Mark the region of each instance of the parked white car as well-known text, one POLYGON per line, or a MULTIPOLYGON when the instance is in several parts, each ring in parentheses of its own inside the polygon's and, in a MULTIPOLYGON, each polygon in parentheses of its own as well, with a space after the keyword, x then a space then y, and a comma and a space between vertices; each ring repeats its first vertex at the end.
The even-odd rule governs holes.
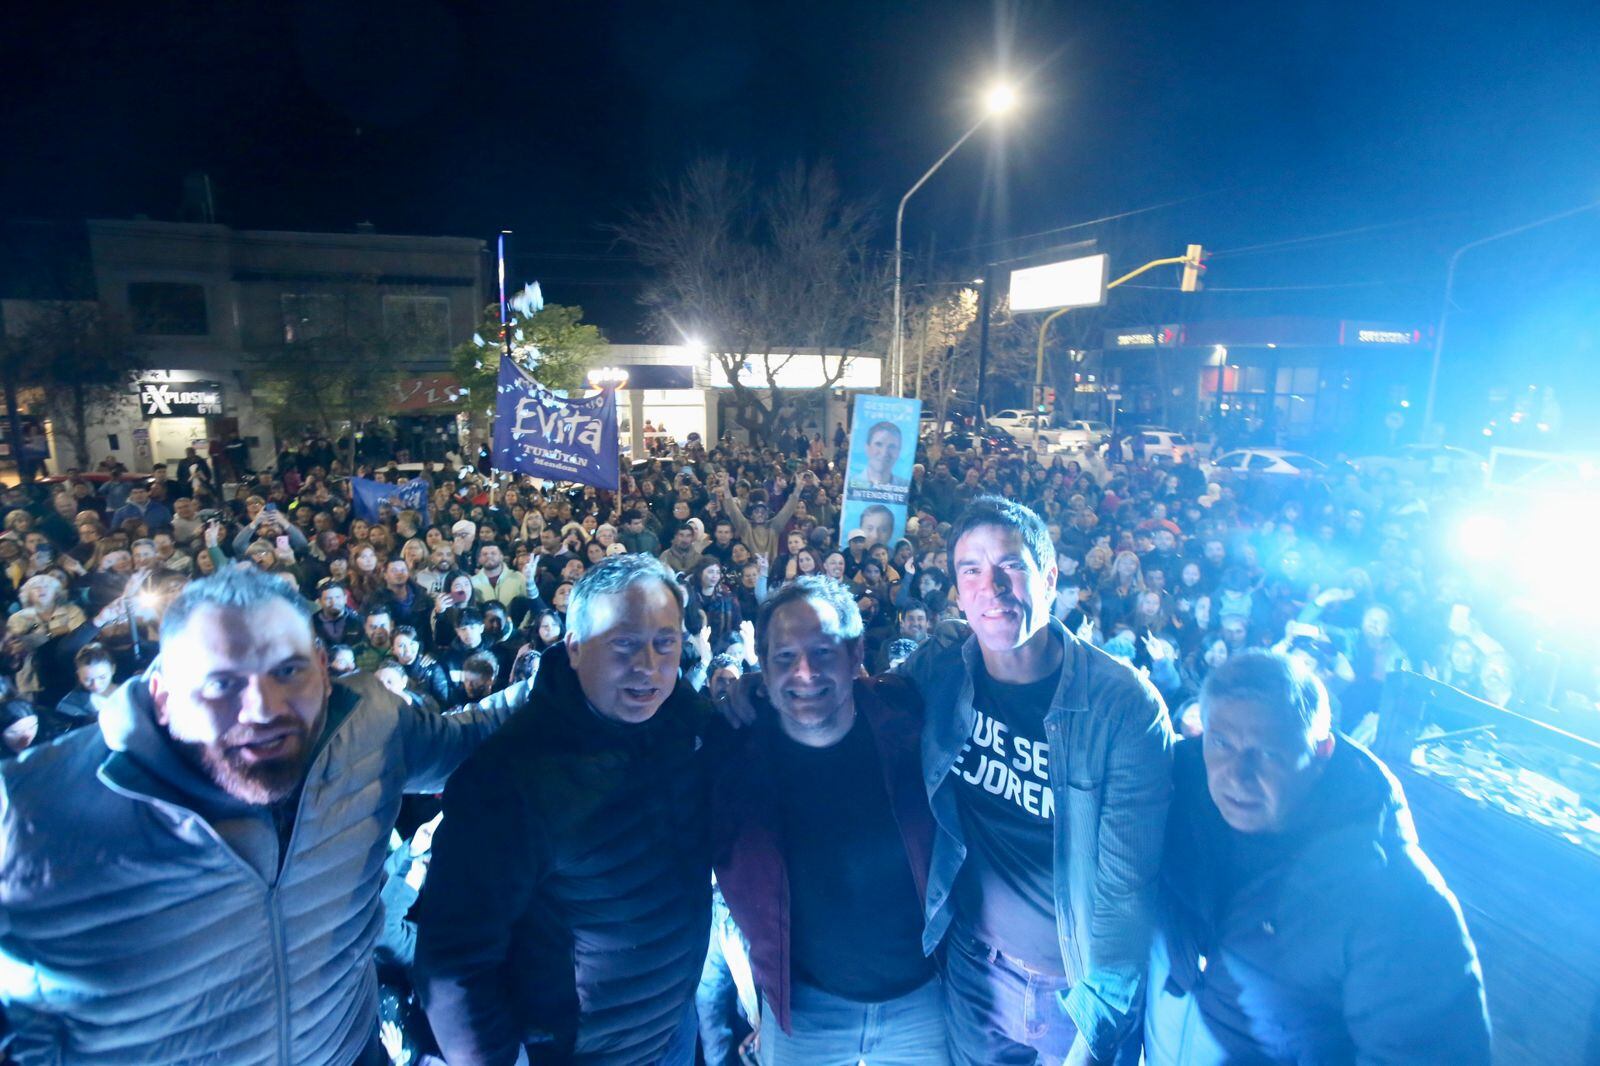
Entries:
POLYGON ((1085 451, 1098 448, 1109 440, 1110 428, 1103 422, 1083 420, 1071 420, 1062 424, 1056 431, 1058 449, 1067 450, 1076 450, 1085 451))
MULTIPOLYGON (((1109 461, 1131 462, 1134 457, 1134 439, 1138 438, 1147 459, 1162 456, 1175 460, 1181 457, 1187 459, 1192 458, 1194 453, 1192 444, 1184 435, 1175 431, 1159 428, 1144 428, 1121 439, 1121 457, 1108 457, 1109 461)), ((1109 448, 1109 442, 1104 447, 1109 448)))
POLYGON ((1040 451, 1053 449, 1057 445, 1058 433, 1051 427, 1051 415, 1038 415, 1027 410, 1008 409, 998 412, 989 418, 990 425, 1007 433, 1021 446, 1032 447, 1035 440, 1035 425, 1037 424, 1040 451))
POLYGON ((1246 477, 1265 475, 1276 477, 1318 475, 1327 471, 1326 465, 1313 457, 1290 450, 1270 448, 1240 449, 1227 452, 1203 464, 1208 480, 1225 481, 1246 477))
POLYGON ((1038 415, 1026 409, 1003 409, 989 416, 989 422, 993 425, 1006 429, 1009 433, 1025 425, 1031 430, 1034 420, 1039 418, 1041 428, 1051 428, 1051 418, 1050 414, 1038 415))
POLYGON ((1392 454, 1367 456, 1351 459, 1351 465, 1363 475, 1374 475, 1385 470, 1392 471, 1396 476, 1414 481, 1434 480, 1481 483, 1488 472, 1488 461, 1482 456, 1469 450, 1447 445, 1415 443, 1402 446, 1392 454))

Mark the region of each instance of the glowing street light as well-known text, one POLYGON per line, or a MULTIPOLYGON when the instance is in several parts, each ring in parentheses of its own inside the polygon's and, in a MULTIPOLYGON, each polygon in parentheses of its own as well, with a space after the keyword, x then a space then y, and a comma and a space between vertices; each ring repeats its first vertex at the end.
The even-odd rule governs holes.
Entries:
POLYGON ((587 381, 590 388, 597 389, 619 389, 624 388, 630 376, 626 368, 606 366, 591 369, 587 375, 587 381))
POLYGON ((1001 115, 1011 110, 1017 104, 1017 95, 1015 89, 1007 84, 996 84, 987 91, 984 96, 984 104, 986 112, 991 116, 1001 115))
POLYGON ((983 97, 984 113, 911 187, 900 200, 896 213, 894 267, 894 302, 890 357, 890 368, 893 384, 893 395, 900 396, 903 390, 902 285, 903 251, 903 216, 907 202, 957 150, 987 122, 1012 110, 1018 101, 1014 87, 1001 83, 987 90, 983 97))

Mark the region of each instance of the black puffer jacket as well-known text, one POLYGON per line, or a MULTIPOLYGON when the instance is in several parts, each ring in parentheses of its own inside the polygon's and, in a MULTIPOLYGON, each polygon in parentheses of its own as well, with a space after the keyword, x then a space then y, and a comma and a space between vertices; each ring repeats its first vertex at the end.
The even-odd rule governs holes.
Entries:
POLYGON ((428 878, 418 908, 417 983, 444 1056, 454 1066, 512 1063, 521 1044, 534 1062, 636 1065, 658 1062, 693 1001, 708 942, 710 894, 706 768, 700 742, 707 708, 682 681, 650 722, 629 726, 602 719, 588 706, 563 646, 545 652, 528 705, 451 778, 428 878))

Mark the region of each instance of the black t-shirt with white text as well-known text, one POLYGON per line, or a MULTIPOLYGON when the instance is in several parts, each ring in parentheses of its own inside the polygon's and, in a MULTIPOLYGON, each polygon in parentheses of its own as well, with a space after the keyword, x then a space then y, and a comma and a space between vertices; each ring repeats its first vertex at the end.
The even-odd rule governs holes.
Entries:
POLYGON ((1053 866, 1056 805, 1049 778, 1049 748, 1043 723, 1060 682, 1060 669, 1040 681, 1018 685, 993 681, 981 667, 974 679, 974 729, 952 770, 968 852, 954 887, 957 926, 961 932, 1047 973, 1063 972, 1055 913, 1053 866))

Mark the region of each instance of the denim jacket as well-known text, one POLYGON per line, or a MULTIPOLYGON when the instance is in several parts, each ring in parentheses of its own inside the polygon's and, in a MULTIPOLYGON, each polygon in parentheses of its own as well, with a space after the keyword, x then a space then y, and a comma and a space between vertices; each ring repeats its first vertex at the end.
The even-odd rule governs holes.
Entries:
MULTIPOLYGON (((1171 788, 1172 728, 1161 696, 1138 671, 1073 637, 1059 621, 1050 620, 1051 633, 1066 646, 1060 683, 1044 722, 1051 753, 1049 774, 1055 801, 1054 892, 1061 957, 1072 988, 1062 995, 1062 1005, 1097 1057, 1108 1058, 1132 1026, 1147 967, 1155 890, 1171 788)), ((900 668, 919 688, 927 709, 922 745, 923 774, 936 826, 926 897, 925 950, 932 954, 953 921, 952 893, 967 850, 950 772, 971 737, 975 722, 973 677, 982 664, 977 640, 969 635, 956 653, 938 641, 929 641, 900 668)))

